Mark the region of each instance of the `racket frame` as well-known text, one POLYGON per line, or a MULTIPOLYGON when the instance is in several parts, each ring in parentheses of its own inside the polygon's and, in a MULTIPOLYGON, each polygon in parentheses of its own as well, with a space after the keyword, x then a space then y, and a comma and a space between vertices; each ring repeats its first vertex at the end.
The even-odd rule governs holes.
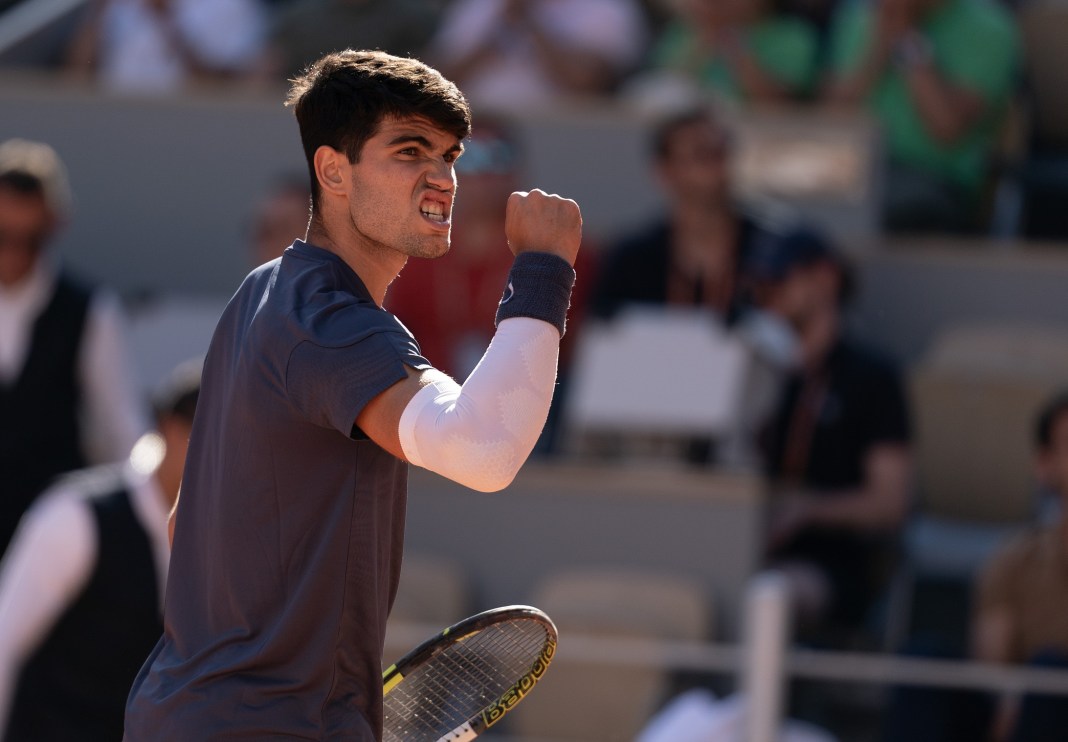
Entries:
POLYGON ((440 737, 439 742, 447 740, 458 742, 473 739, 497 723, 525 697, 544 674, 556 652, 558 633, 551 619, 543 612, 535 607, 523 605, 511 605, 488 610, 467 618, 447 628, 418 645, 386 669, 383 673, 383 697, 387 696, 406 676, 447 648, 491 626, 513 620, 534 620, 546 629, 546 641, 541 651, 526 672, 512 683, 503 694, 455 729, 440 737))

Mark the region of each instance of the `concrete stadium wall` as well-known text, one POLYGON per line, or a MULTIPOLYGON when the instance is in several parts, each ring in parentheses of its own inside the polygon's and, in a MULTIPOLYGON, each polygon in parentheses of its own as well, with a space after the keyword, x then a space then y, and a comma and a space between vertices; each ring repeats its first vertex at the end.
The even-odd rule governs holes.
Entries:
MULTIPOLYGON (((202 90, 179 98, 144 99, 109 96, 56 77, 9 73, 0 77, 0 140, 16 135, 52 142, 68 165, 76 198, 76 215, 58 245, 67 262, 92 278, 109 283, 129 298, 150 295, 208 296, 215 302, 230 295, 249 267, 245 231, 251 210, 276 175, 288 171, 304 172, 296 124, 281 102, 284 90, 271 88, 202 90)), ((914 361, 943 327, 956 322, 983 321, 1035 322, 1068 326, 1068 245, 1034 247, 982 241, 916 240, 890 244, 869 240, 843 244, 858 258, 861 289, 857 311, 860 326, 904 363, 914 361)), ((577 198, 583 206, 586 233, 594 247, 654 216, 663 201, 649 170, 645 146, 647 120, 611 106, 540 110, 517 121, 529 172, 525 187, 539 187, 577 198)))

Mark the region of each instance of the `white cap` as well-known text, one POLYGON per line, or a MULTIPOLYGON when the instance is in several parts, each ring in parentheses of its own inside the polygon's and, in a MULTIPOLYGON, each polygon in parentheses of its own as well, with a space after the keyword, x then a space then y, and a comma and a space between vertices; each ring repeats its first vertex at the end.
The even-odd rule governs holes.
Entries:
POLYGON ((57 218, 66 218, 71 211, 72 198, 67 171, 55 150, 47 144, 18 138, 13 138, 0 143, 0 176, 12 173, 21 173, 36 179, 41 183, 45 197, 57 218))

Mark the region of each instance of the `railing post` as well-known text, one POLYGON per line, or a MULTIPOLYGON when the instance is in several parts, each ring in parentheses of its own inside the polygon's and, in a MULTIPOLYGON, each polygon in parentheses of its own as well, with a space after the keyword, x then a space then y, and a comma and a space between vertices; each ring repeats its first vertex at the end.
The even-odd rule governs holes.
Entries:
POLYGON ((744 742, 775 742, 778 738, 784 703, 785 673, 785 656, 790 614, 788 581, 785 576, 778 572, 766 571, 754 576, 747 588, 744 606, 742 688, 746 711, 744 742))

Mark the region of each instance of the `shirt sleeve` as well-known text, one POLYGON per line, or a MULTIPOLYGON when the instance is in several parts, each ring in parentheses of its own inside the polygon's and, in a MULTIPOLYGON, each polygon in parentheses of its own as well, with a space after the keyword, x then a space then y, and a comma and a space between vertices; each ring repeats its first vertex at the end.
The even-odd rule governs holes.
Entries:
POLYGON ((981 94, 990 102, 1002 101, 1012 89, 1018 72, 1019 52, 1018 38, 1010 17, 1003 15, 999 7, 989 7, 977 12, 971 23, 958 32, 959 36, 954 44, 939 56, 939 62, 948 77, 955 83, 981 94))
POLYGON ((815 73, 816 55, 817 51, 815 34, 803 23, 792 19, 782 19, 755 49, 758 55, 761 66, 777 80, 789 86, 796 92, 803 90, 812 84, 815 73))
POLYGON ((863 59, 865 51, 870 43, 872 33, 873 17, 869 6, 865 3, 849 2, 839 6, 831 25, 828 62, 831 71, 837 74, 849 74, 855 72, 863 59))
POLYGON ((147 410, 139 397, 141 389, 134 372, 128 346, 126 325, 117 297, 107 292, 97 292, 92 297, 86 320, 86 326, 79 354, 79 373, 83 391, 81 416, 82 422, 82 444, 91 463, 98 464, 123 460, 141 434, 149 429, 147 410))
POLYGON ((387 329, 367 335, 356 342, 341 346, 328 346, 309 341, 300 342, 291 353, 286 371, 286 389, 291 401, 302 417, 314 424, 335 429, 347 436, 356 436, 355 420, 368 402, 394 384, 407 376, 407 368, 420 369, 430 368, 431 364, 422 357, 412 336, 397 322, 396 329, 387 329))
POLYGON ((21 664, 32 653, 87 582, 95 560, 96 534, 89 509, 83 499, 58 490, 53 494, 43 496, 24 516, 0 566, 0 729, 5 728, 21 664))

